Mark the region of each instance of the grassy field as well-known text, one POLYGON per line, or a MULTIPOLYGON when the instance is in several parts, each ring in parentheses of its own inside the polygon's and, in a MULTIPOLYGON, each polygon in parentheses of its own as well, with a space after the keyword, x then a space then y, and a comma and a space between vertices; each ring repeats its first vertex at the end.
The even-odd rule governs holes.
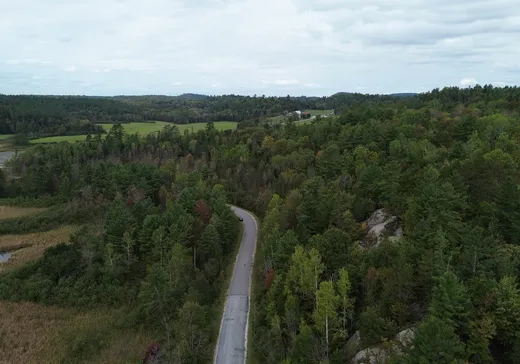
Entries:
MULTIPOLYGON (((173 125, 170 123, 157 121, 152 123, 133 123, 123 124, 125 131, 130 134, 139 133, 144 135, 162 130, 166 125, 173 125)), ((192 132, 196 132, 202 130, 206 127, 206 123, 192 123, 190 124, 173 124, 178 127, 180 132, 182 133, 186 130, 192 132)), ((228 122, 224 121, 222 122, 215 122, 214 125, 217 130, 226 130, 235 129, 237 124, 236 122, 228 122)), ((104 129, 108 132, 114 124, 101 124, 104 129)))
POLYGON ((275 124, 278 123, 283 123, 281 122, 285 121, 286 117, 282 115, 278 115, 280 116, 276 116, 267 118, 268 121, 275 124))
POLYGON ((9 138, 13 136, 12 134, 3 134, 1 135, 0 136, 0 152, 3 151, 9 151, 13 149, 12 146, 12 142, 9 138))
POLYGON ((70 234, 74 232, 77 228, 76 226, 63 226, 56 229, 44 232, 13 235, 0 235, 0 252, 4 251, 13 251, 12 255, 6 263, 0 263, 0 272, 13 268, 21 267, 28 262, 40 258, 46 249, 62 242, 68 242, 70 234))
POLYGON ((0 301, 0 354, 0 364, 17 363, 33 364, 50 363, 140 363, 149 344, 153 342, 153 337, 143 330, 136 331, 119 327, 118 323, 124 315, 124 312, 115 310, 80 312, 73 310, 22 302, 10 302, 0 301))
MULTIPOLYGON (((157 121, 158 122, 140 123, 130 123, 122 124, 126 132, 130 134, 139 133, 145 135, 162 130, 167 125, 173 125, 169 123, 157 121)), ((72 136, 57 136, 34 139, 30 141, 31 144, 54 143, 66 141, 71 142, 85 140, 86 136, 84 135, 74 135, 72 136)), ((190 124, 176 124, 182 134, 186 130, 192 132, 196 132, 205 128, 206 123, 194 123, 190 124)), ((231 122, 223 121, 221 122, 215 122, 214 125, 217 130, 226 130, 235 129, 237 124, 236 122, 231 122)), ((114 124, 100 124, 106 131, 110 130, 114 124)))
POLYGON ((333 109, 331 110, 305 110, 310 113, 311 116, 325 115, 330 114, 334 114, 334 110, 333 109))
POLYGON ((24 207, 8 206, 0 206, 0 220, 3 219, 15 218, 29 215, 34 214, 41 212, 45 210, 45 208, 24 207))
POLYGON ((86 135, 69 135, 67 136, 57 136, 47 137, 35 139, 30 140, 30 143, 33 144, 56 143, 66 141, 68 142, 83 141, 86 139, 86 135))
MULTIPOLYGON (((313 117, 334 114, 334 110, 303 110, 310 113, 309 114, 313 117)), ((280 116, 276 116, 268 118, 267 120, 275 124, 284 122, 286 118, 284 115, 278 115, 280 116)), ((302 120, 295 122, 298 123, 305 123, 311 121, 312 121, 312 119, 310 120, 302 120)))

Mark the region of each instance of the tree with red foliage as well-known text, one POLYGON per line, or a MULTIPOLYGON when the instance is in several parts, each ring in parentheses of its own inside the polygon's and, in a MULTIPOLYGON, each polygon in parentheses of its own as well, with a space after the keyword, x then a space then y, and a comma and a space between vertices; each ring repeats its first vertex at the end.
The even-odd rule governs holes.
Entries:
POLYGON ((143 361, 143 364, 155 364, 159 363, 160 355, 160 345, 156 343, 154 343, 149 346, 146 352, 145 357, 143 361))
POLYGON ((212 215, 209 205, 203 200, 201 199, 196 202, 195 208, 199 215, 201 220, 206 224, 208 223, 212 215))
POLYGON ((275 272, 274 268, 270 268, 266 274, 266 276, 264 280, 264 284, 267 294, 276 276, 276 272, 275 272))

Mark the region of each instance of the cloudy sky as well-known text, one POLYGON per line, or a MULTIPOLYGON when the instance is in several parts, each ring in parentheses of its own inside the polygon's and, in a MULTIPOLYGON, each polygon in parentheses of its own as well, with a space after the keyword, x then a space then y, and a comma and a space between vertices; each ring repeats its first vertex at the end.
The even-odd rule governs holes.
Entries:
POLYGON ((118 94, 178 94, 189 92, 210 94, 329 95, 339 91, 371 93, 419 92, 449 85, 466 86, 476 84, 520 84, 520 7, 517 0, 138 0, 0 0, 0 93, 113 95, 118 94))

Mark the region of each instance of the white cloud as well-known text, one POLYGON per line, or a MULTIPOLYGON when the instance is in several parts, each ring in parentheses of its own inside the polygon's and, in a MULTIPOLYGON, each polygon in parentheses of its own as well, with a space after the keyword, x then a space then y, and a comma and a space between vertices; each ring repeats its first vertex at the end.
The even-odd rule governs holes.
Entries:
POLYGON ((74 66, 68 66, 64 68, 64 71, 67 72, 74 72, 78 69, 74 66))
POLYGON ((464 78, 460 80, 460 86, 464 87, 468 87, 477 85, 478 82, 477 81, 475 78, 464 78))
POLYGON ((349 0, 347 7, 345 0, 151 0, 145 2, 134 0, 70 2, 47 0, 0 1, 0 58, 2 82, 0 93, 34 92, 29 81, 34 73, 55 81, 41 85, 37 92, 85 92, 80 82, 93 84, 89 92, 100 94, 172 93, 177 91, 208 93, 218 91, 224 93, 302 94, 307 93, 330 94, 340 91, 356 91, 356 85, 363 85, 365 92, 387 92, 414 91, 456 84, 468 74, 485 84, 504 79, 509 84, 520 82, 518 39, 520 35, 520 8, 514 0, 349 0), (75 72, 62 72, 73 67, 75 72))
POLYGON ((36 59, 9 59, 11 60, 7 60, 5 63, 9 65, 26 65, 39 64, 43 64, 42 62, 36 59))
POLYGON ((177 87, 183 85, 183 83, 178 81, 176 82, 172 82, 172 86, 177 87))
POLYGON ((284 86, 291 85, 298 85, 300 84, 298 80, 292 79, 279 79, 275 80, 262 80, 262 83, 268 85, 284 86))

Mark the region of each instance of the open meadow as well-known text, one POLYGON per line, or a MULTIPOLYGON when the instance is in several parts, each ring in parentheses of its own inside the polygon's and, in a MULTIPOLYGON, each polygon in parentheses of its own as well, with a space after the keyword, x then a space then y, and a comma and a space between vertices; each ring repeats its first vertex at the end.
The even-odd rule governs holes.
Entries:
POLYGON ((45 210, 45 208, 26 207, 22 207, 10 206, 0 205, 0 220, 5 219, 16 218, 30 215, 35 214, 41 212, 45 210))
MULTIPOLYGON (((302 110, 306 112, 307 112, 311 115, 312 119, 303 119, 299 121, 296 122, 298 123, 303 123, 311 121, 317 116, 325 116, 334 115, 334 111, 333 109, 329 110, 322 110, 314 109, 312 110, 302 110)), ((274 124, 282 123, 286 120, 286 116, 282 115, 281 115, 276 116, 267 118, 268 121, 274 124)))
MULTIPOLYGON (((154 132, 161 131, 166 125, 176 125, 182 134, 187 130, 190 132, 195 132, 202 130, 206 127, 206 123, 175 124, 159 121, 154 122, 149 122, 127 123, 122 124, 125 131, 130 134, 138 133, 142 135, 146 135, 154 132)), ((32 144, 51 143, 56 143, 65 141, 72 142, 85 140, 86 135, 69 135, 67 136, 56 136, 33 139, 29 142, 32 144)), ((222 121, 220 122, 214 122, 215 128, 218 130, 227 130, 236 129, 237 123, 235 122, 222 121)), ((100 124, 107 132, 111 129, 114 124, 100 124)))
POLYGON ((330 110, 304 110, 307 112, 312 116, 319 116, 328 115, 332 115, 334 114, 334 110, 332 109, 330 110))
POLYGON ((137 331, 125 328, 120 325, 125 313, 117 310, 95 310, 86 312, 58 307, 26 302, 12 302, 0 301, 0 354, 0 364, 22 363, 27 364, 54 363, 140 363, 144 354, 143 349, 153 342, 153 337, 144 330, 137 331))
POLYGON ((69 239, 70 234, 74 232, 77 228, 76 226, 63 226, 49 231, 23 234, 18 234, 0 235, 0 252, 13 252, 8 260, 0 265, 0 272, 13 268, 17 268, 22 266, 26 263, 42 257, 46 249, 60 243, 67 243, 69 239))

